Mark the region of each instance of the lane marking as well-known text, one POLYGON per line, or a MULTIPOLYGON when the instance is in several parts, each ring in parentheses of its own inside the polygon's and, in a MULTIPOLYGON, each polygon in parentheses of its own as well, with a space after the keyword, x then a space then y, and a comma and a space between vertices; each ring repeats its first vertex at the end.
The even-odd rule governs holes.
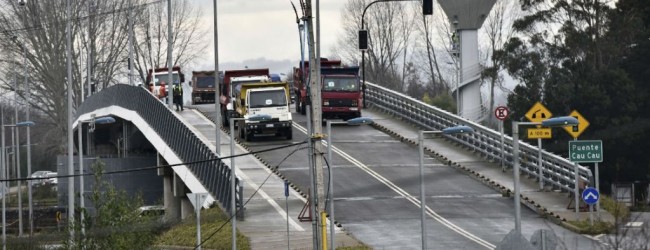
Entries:
MULTIPOLYGON (((334 146, 332 147, 332 151, 338 154, 361 169, 405 198, 419 208, 421 208, 421 202, 416 198, 386 178, 376 172, 361 162, 334 146)), ((425 209, 428 215, 446 227, 459 234, 489 249, 494 249, 496 246, 487 241, 480 238, 474 234, 470 233, 441 216, 426 205, 425 209)), ((294 122, 294 127, 306 134, 308 130, 294 122)), ((327 142, 322 141, 323 145, 327 146, 327 142)))
MULTIPOLYGON (((236 168, 236 173, 242 177, 245 181, 253 190, 258 190, 258 193, 281 215, 284 220, 287 220, 286 211, 272 198, 262 189, 257 189, 260 187, 252 181, 252 179, 242 172, 241 168, 236 168)), ((292 218, 289 218, 290 223, 296 230, 301 231, 306 231, 303 227, 292 218)), ((213 123, 198 111, 194 110, 198 115, 200 117, 210 123, 212 127, 216 129, 215 123, 213 123)), ((298 195, 293 189, 291 192, 294 196, 298 197, 301 201, 306 202, 306 201, 303 197, 298 195)), ((235 143, 240 150, 244 152, 249 152, 239 144, 235 143)), ((274 174, 266 167, 262 167, 268 174, 274 174)), ((256 158, 252 157, 255 161, 259 161, 256 158)), ((222 150, 222 155, 226 156, 223 151, 222 150)), ((218 132, 221 133, 220 129, 218 132)), ((257 162, 260 164, 262 162, 257 162)), ((227 138, 230 140, 230 137, 227 138)))

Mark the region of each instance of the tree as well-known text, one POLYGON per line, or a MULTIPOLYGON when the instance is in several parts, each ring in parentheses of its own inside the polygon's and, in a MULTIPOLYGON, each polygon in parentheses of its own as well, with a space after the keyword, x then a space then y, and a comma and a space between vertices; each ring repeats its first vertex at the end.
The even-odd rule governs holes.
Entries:
MULTIPOLYGON (((512 37, 495 56, 501 59, 509 73, 525 84, 519 85, 508 99, 509 106, 518 114, 523 114, 535 101, 544 100, 546 105, 556 116, 569 114, 572 109, 578 110, 591 124, 580 139, 602 139, 608 154, 604 162, 602 185, 606 190, 609 183, 615 181, 648 181, 650 161, 644 148, 650 146, 650 118, 646 108, 650 108, 649 89, 646 83, 649 51, 649 3, 645 1, 628 0, 616 2, 616 7, 606 1, 572 1, 560 0, 548 5, 539 1, 520 1, 528 13, 514 23, 514 28, 522 37, 512 37)), ((566 152, 566 135, 555 136, 551 150, 566 152)))
MULTIPOLYGON (((376 83, 395 90, 401 90, 403 80, 400 73, 398 58, 405 53, 406 47, 409 42, 408 38, 410 33, 409 28, 412 21, 411 15, 403 4, 387 2, 385 3, 378 3, 368 8, 366 12, 364 29, 368 30, 368 49, 366 52, 366 80, 370 82, 376 83)), ((360 53, 356 47, 357 41, 357 34, 361 27, 361 17, 365 8, 371 1, 366 0, 362 1, 349 1, 344 8, 342 21, 344 30, 344 35, 339 40, 339 57, 349 62, 361 64, 360 53)))
MULTIPOLYGON (((143 200, 139 194, 134 197, 129 196, 124 190, 117 190, 114 186, 103 180, 103 174, 105 165, 102 161, 98 161, 91 166, 94 176, 94 184, 92 190, 92 194, 88 197, 91 201, 96 211, 95 215, 91 217, 86 210, 79 211, 85 214, 85 223, 86 235, 83 237, 79 231, 80 227, 79 221, 75 221, 75 234, 79 238, 74 241, 74 245, 67 248, 104 249, 146 249, 153 244, 158 233, 166 227, 165 223, 159 223, 158 218, 149 216, 142 216, 139 209, 143 204, 143 200)), ((63 244, 68 244, 68 240, 63 244)))
MULTIPOLYGON (((503 88, 503 62, 499 56, 494 56, 497 51, 502 49, 505 42, 509 40, 514 35, 514 31, 511 27, 515 19, 519 18, 519 5, 516 1, 502 0, 498 0, 493 7, 490 13, 483 24, 483 31, 489 42, 488 48, 481 50, 485 52, 485 67, 482 73, 482 78, 488 81, 489 87, 489 105, 488 110, 493 111, 495 108, 495 88, 503 88)), ((489 114, 487 123, 490 125, 496 125, 495 117, 489 114)))
MULTIPOLYGON (((19 6, 17 1, 7 1, 6 8, 0 14, 0 44, 4 50, 4 59, 0 61, 0 74, 4 75, 0 83, 0 88, 5 91, 14 91, 13 79, 18 79, 20 84, 17 89, 20 99, 24 99, 28 89, 31 94, 30 106, 34 112, 42 115, 47 118, 39 126, 51 127, 51 134, 59 137, 47 150, 64 153, 67 130, 67 99, 65 94, 67 89, 66 40, 65 31, 68 20, 70 20, 73 44, 72 51, 72 71, 73 111, 81 103, 82 93, 85 89, 88 78, 87 65, 91 68, 90 77, 98 91, 111 85, 125 82, 128 69, 128 26, 129 0, 114 0, 104 1, 76 0, 72 2, 72 16, 66 17, 66 1, 27 1, 26 6, 19 6), (28 78, 29 86, 22 86, 24 76, 28 78), (23 51, 26 56, 26 67, 23 71, 23 51)), ((133 15, 136 19, 136 68, 143 80, 147 68, 152 65, 142 62, 147 58, 155 58, 156 65, 162 65, 166 58, 166 22, 142 22, 147 16, 159 16, 162 21, 164 5, 159 2, 150 3, 141 0, 134 2, 133 15), (159 25, 162 29, 145 42, 144 25, 159 25), (148 54, 153 52, 156 56, 152 57, 148 54), (144 49, 148 46, 155 49, 144 49)), ((176 15, 174 19, 174 52, 175 64, 180 65, 190 64, 207 45, 199 37, 206 37, 197 26, 199 12, 192 9, 186 0, 173 2, 173 10, 176 15)))

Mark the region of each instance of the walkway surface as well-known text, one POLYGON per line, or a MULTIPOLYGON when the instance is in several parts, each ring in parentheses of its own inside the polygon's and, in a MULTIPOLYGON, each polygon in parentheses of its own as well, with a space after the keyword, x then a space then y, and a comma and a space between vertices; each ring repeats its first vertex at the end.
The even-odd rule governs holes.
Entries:
MULTIPOLYGON (((287 249, 287 223, 289 223, 290 249, 312 249, 313 244, 312 227, 312 222, 300 222, 297 217, 307 201, 297 192, 290 187, 289 197, 285 197, 284 180, 279 177, 260 161, 252 155, 236 157, 236 172, 244 181, 245 215, 243 220, 238 220, 236 225, 239 232, 249 238, 252 249, 287 249), (289 217, 287 222, 287 206, 289 217)), ((210 142, 210 148, 214 150, 216 139, 216 129, 214 123, 195 110, 186 107, 185 111, 179 112, 180 116, 201 136, 203 140, 210 142)), ((337 228, 335 237, 337 246, 351 246, 360 245, 358 241, 337 228)), ((230 136, 220 130, 220 151, 223 156, 230 156, 230 136)), ((248 152, 238 144, 235 148, 235 154, 242 154, 248 152)), ((230 164, 230 160, 226 160, 226 164, 230 164)))
MULTIPOLYGON (((480 156, 467 150, 458 150, 458 145, 443 138, 427 139, 424 143, 425 148, 438 154, 449 161, 455 166, 473 175, 479 180, 497 189, 504 190, 514 190, 514 186, 512 169, 503 172, 499 163, 495 163, 488 161, 480 156)), ((574 198, 567 193, 544 190, 540 191, 539 184, 536 179, 526 178, 525 175, 521 175, 520 182, 521 202, 525 205, 541 214, 546 214, 557 223, 562 224, 567 221, 589 220, 589 212, 580 212, 576 214, 574 209, 567 209, 567 205, 574 198)), ((418 140, 418 128, 382 112, 366 108, 363 112, 364 116, 371 117, 379 128, 394 135, 402 138, 415 144, 418 140)), ((601 209, 600 213, 593 213, 595 219, 599 215, 601 220, 614 224, 614 217, 606 211, 601 209)))

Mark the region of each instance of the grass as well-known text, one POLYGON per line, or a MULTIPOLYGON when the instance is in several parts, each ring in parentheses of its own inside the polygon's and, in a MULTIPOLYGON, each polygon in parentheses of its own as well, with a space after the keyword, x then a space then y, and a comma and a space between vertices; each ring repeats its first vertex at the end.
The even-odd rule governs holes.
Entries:
MULTIPOLYGON (((592 226, 588 219, 581 221, 570 221, 569 223, 577 228, 579 233, 593 235, 610 233, 614 230, 617 225, 611 223, 600 221, 595 221, 592 226)), ((618 203, 610 197, 603 195, 599 198, 601 198, 601 208, 607 211, 612 214, 615 218, 616 223, 620 223, 627 220, 630 215, 630 209, 622 203, 618 203)))
MULTIPOLYGON (((230 249, 232 244, 231 224, 228 221, 229 218, 217 207, 201 210, 201 240, 206 242, 201 246, 210 249, 230 249)), ((194 247, 196 243, 196 217, 193 215, 184 220, 179 224, 160 235, 156 241, 156 245, 161 246, 173 246, 194 247)), ((237 249, 250 249, 250 243, 246 237, 239 233, 237 235, 237 249)))

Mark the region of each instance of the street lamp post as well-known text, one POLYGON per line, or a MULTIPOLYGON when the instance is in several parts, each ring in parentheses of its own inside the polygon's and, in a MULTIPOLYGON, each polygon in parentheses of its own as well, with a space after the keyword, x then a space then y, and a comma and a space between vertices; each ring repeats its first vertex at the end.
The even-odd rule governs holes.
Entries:
POLYGON ((350 125, 369 124, 373 122, 371 118, 363 117, 354 118, 344 122, 332 122, 331 120, 327 120, 326 124, 327 126, 327 158, 329 173, 329 180, 328 184, 329 196, 329 203, 330 231, 330 245, 332 249, 336 249, 335 242, 334 203, 334 188, 333 184, 334 180, 333 174, 332 149, 332 141, 331 124, 345 124, 350 125))
MULTIPOLYGON (((363 105, 364 109, 366 106, 366 89, 365 72, 366 74, 365 67, 365 53, 366 49, 361 49, 362 53, 362 91, 363 105)), ((414 1, 420 1, 418 0, 376 0, 366 5, 362 14, 361 21, 361 30, 365 30, 365 15, 368 8, 374 4, 380 2, 393 2, 414 1)))
POLYGON ((474 131, 471 127, 459 125, 459 126, 452 127, 446 128, 442 130, 432 131, 426 131, 420 130, 418 134, 419 158, 420 191, 421 209, 421 231, 422 249, 427 249, 426 232, 426 210, 425 195, 424 172, 424 147, 423 143, 425 134, 447 134, 470 133, 474 131))
POLYGON ((236 204, 236 191, 235 178, 236 172, 234 152, 234 139, 235 135, 234 126, 235 121, 243 121, 247 120, 252 121, 261 121, 270 120, 271 116, 267 115, 258 115, 254 115, 249 117, 237 118, 230 118, 229 124, 230 128, 230 166, 231 170, 230 177, 231 201, 231 215, 232 219, 231 223, 232 227, 232 250, 237 250, 236 239, 236 221, 237 217, 236 204))
POLYGON ((88 120, 80 120, 78 124, 78 136, 79 158, 79 181, 80 195, 79 193, 80 201, 80 207, 83 211, 80 211, 80 224, 81 232, 82 236, 85 236, 84 215, 85 204, 84 191, 84 173, 83 158, 84 150, 83 152, 82 132, 83 124, 87 122, 90 126, 87 133, 93 132, 95 124, 103 124, 114 123, 115 119, 112 117, 106 117, 94 118, 94 117, 88 120))
MULTIPOLYGON (((574 117, 568 116, 561 117, 557 117, 548 119, 541 122, 521 122, 513 121, 512 125, 513 151, 513 155, 514 161, 513 166, 514 188, 515 221, 515 229, 517 233, 521 234, 521 218, 520 199, 519 176, 519 125, 541 125, 545 127, 552 127, 573 126, 578 124, 578 120, 574 117)), ((540 181, 544 177, 540 175, 540 181)), ((578 183, 574 184, 578 186, 578 183)))
MULTIPOLYGON (((13 127, 11 128, 20 127, 29 127, 34 125, 35 123, 31 121, 22 121, 24 122, 19 122, 15 124, 10 125, 6 125, 2 124, 0 133, 0 137, 2 149, 1 156, 1 163, 2 167, 1 174, 3 180, 1 189, 2 195, 2 234, 3 250, 6 249, 6 197, 8 190, 6 185, 7 173, 7 168, 5 158, 5 127, 13 127)), ((4 118, 4 113, 0 117, 4 118)))

